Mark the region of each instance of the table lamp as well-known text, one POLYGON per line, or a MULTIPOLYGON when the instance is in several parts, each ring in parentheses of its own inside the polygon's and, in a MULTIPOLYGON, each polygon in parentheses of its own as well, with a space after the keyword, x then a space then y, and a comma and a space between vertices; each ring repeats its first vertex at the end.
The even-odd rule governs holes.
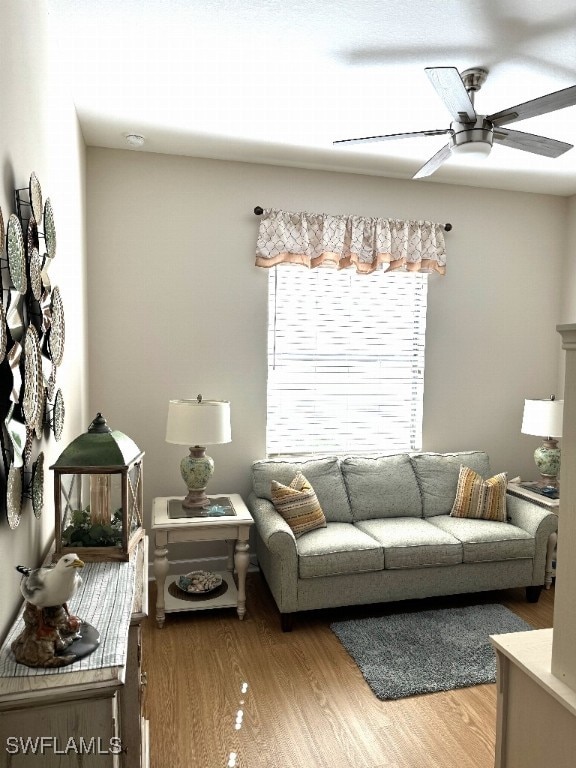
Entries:
POLYGON ((188 488, 188 493, 182 503, 183 509, 201 509, 209 506, 210 502, 204 491, 214 471, 214 460, 205 454, 206 445, 231 442, 230 405, 229 401, 203 400, 200 394, 196 399, 178 399, 169 401, 166 434, 166 442, 190 446, 190 453, 182 459, 180 466, 182 476, 188 488))
POLYGON ((562 437, 563 409, 564 400, 556 400, 554 395, 547 399, 530 399, 525 400, 521 433, 543 437, 543 443, 535 450, 534 459, 541 478, 538 484, 542 487, 557 488, 560 468, 560 449, 556 438, 562 437))

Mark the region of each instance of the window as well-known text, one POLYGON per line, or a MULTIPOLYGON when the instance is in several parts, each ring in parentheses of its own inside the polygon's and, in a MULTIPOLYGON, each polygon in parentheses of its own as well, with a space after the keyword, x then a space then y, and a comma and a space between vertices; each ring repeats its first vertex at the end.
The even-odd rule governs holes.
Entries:
POLYGON ((406 451, 421 449, 421 435, 427 290, 427 274, 401 272, 388 274, 377 271, 370 275, 357 275, 354 270, 309 269, 285 266, 269 270, 269 287, 267 425, 267 455, 290 454, 406 451))

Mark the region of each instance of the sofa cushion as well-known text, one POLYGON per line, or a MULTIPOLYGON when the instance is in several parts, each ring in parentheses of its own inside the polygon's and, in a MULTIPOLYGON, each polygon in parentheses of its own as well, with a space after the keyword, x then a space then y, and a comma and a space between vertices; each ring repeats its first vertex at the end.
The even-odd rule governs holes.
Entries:
POLYGON ((296 537, 321 527, 326 527, 326 519, 313 488, 301 472, 298 472, 288 487, 276 481, 272 481, 271 488, 272 501, 277 512, 286 520, 296 537))
POLYGON ((384 560, 382 548, 378 542, 349 523, 329 522, 326 528, 314 530, 297 540, 299 571, 300 578, 309 578, 383 570, 384 560))
POLYGON ((506 505, 507 473, 501 473, 491 478, 485 479, 469 467, 461 466, 455 500, 451 512, 452 517, 459 517, 492 520, 506 523, 506 505))
POLYGON ((409 456, 404 454, 375 457, 347 457, 341 461, 341 467, 348 494, 353 517, 355 521, 385 517, 422 517, 422 505, 420 491, 409 456))
POLYGON ((463 563, 501 561, 513 559, 533 558, 535 553, 535 539, 527 531, 505 522, 460 518, 448 516, 436 516, 428 522, 462 542, 463 550, 463 563))
POLYGON ((445 454, 435 453, 423 453, 411 455, 411 460, 421 490, 423 507, 423 515, 427 518, 437 515, 450 513, 455 499, 460 468, 461 465, 469 467, 485 478, 489 477, 491 473, 488 457, 485 452, 474 451, 445 454))
POLYGON ((356 527, 380 543, 384 549, 384 568, 389 569, 401 569, 458 564, 462 563, 462 543, 449 533, 443 531, 426 520, 413 518, 391 518, 361 521, 355 524, 356 527))
POLYGON ((352 522, 352 516, 343 479, 337 457, 324 457, 299 462, 280 460, 261 460, 254 462, 252 466, 253 482, 253 489, 256 495, 271 501, 271 482, 276 481, 288 486, 299 470, 308 480, 314 489, 320 504, 328 521, 341 522, 352 522))

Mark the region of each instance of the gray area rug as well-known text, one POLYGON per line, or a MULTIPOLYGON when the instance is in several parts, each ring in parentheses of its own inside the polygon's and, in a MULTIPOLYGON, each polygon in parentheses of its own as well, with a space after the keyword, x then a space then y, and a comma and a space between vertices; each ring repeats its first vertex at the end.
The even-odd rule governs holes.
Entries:
POLYGON ((357 664, 374 694, 381 700, 398 699, 419 694, 436 692, 496 681, 496 657, 488 635, 527 631, 533 628, 502 605, 494 604, 414 612, 334 622, 329 626, 357 664))

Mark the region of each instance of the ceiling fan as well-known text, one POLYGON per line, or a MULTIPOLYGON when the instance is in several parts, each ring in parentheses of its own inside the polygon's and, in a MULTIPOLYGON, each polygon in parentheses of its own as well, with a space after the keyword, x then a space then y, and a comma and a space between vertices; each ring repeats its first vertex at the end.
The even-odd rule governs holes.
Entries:
POLYGON ((493 142, 529 152, 554 158, 571 149, 574 145, 552 139, 503 127, 510 123, 576 105, 576 85, 560 90, 489 115, 477 115, 474 106, 474 95, 486 81, 488 70, 481 68, 470 68, 460 74, 455 67, 427 67, 425 71, 435 89, 453 117, 450 128, 384 135, 334 141, 333 144, 351 144, 450 134, 450 141, 428 160, 414 175, 414 179, 425 177, 433 173, 453 154, 473 154, 486 156, 490 153, 493 142))

